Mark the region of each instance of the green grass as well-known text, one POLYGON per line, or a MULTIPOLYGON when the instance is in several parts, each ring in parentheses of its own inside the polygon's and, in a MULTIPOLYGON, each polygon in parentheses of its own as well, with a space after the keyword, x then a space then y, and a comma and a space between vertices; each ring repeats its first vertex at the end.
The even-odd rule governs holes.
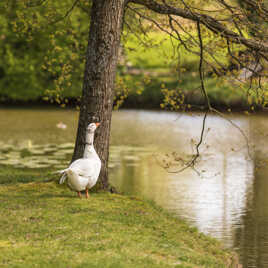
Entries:
POLYGON ((189 227, 184 221, 174 218, 166 212, 150 202, 135 197, 112 194, 105 192, 92 193, 89 199, 80 199, 65 186, 60 186, 54 182, 40 182, 48 177, 34 170, 20 171, 2 168, 1 173, 1 180, 7 175, 14 172, 13 178, 15 182, 0 183, 0 267, 7 267, 107 267, 231 267, 231 261, 234 256, 231 252, 222 248, 219 242, 198 232, 196 228, 189 227), (24 183, 18 183, 18 181, 30 181, 22 178, 30 177, 39 181, 24 183))
POLYGON ((130 35, 125 44, 127 51, 127 58, 136 68, 149 69, 167 69, 168 65, 174 60, 174 51, 170 39, 166 35, 159 32, 152 32, 145 36, 138 36, 142 38, 138 38, 134 35, 130 35))
POLYGON ((11 166, 4 166, 0 165, 0 186, 4 184, 25 183, 34 182, 32 181, 38 182, 46 180, 50 180, 54 178, 53 173, 52 173, 46 170, 48 169, 40 169, 34 168, 36 169, 30 168, 14 168, 11 166))
MULTIPOLYGON (((138 39, 138 37, 133 35, 129 35, 125 43, 127 58, 136 68, 147 69, 158 71, 169 71, 171 66, 176 66, 177 63, 179 63, 180 67, 185 69, 190 72, 198 70, 199 58, 196 54, 193 54, 186 50, 183 46, 177 47, 178 43, 176 40, 172 39, 166 34, 162 32, 158 31, 151 31, 146 36, 140 35, 138 39)), ((218 60, 224 61, 224 56, 218 56, 218 60)))

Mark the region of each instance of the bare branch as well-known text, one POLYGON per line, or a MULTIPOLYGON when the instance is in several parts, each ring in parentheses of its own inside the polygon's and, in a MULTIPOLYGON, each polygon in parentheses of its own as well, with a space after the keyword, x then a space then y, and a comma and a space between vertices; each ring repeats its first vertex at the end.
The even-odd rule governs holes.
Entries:
POLYGON ((209 111, 211 108, 211 106, 209 98, 205 89, 204 82, 203 65, 203 43, 201 33, 200 24, 201 23, 197 22, 197 27, 199 40, 200 52, 199 72, 201 85, 202 92, 206 100, 207 106, 209 111))
POLYGON ((172 15, 179 16, 183 18, 188 19, 192 21, 199 22, 204 25, 213 32, 219 34, 225 38, 229 38, 232 42, 236 43, 241 44, 251 49, 259 52, 268 53, 268 44, 263 42, 252 39, 248 39, 230 30, 224 25, 214 18, 208 15, 195 12, 188 9, 183 9, 178 7, 174 7, 167 5, 162 5, 154 0, 131 0, 130 2, 138 4, 145 6, 149 9, 157 13, 167 15, 172 15))
POLYGON ((69 15, 73 10, 77 4, 78 4, 80 0, 75 0, 73 4, 69 10, 65 13, 65 15, 57 19, 50 24, 54 24, 59 22, 59 21, 63 20, 67 17, 69 16, 69 15))
POLYGON ((27 2, 26 5, 28 7, 35 7, 43 5, 47 0, 41 0, 37 1, 34 2, 34 1, 27 2))

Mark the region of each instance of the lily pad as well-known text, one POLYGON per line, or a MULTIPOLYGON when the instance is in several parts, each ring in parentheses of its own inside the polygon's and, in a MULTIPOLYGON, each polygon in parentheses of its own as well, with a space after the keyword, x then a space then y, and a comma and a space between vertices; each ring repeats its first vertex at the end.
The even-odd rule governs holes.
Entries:
POLYGON ((21 164, 19 159, 7 159, 5 160, 1 160, 1 164, 6 165, 14 165, 21 164))
POLYGON ((24 150, 23 148, 20 152, 20 157, 22 158, 31 156, 32 154, 29 150, 24 148, 24 150))
POLYGON ((72 143, 63 143, 65 144, 61 144, 56 147, 66 149, 64 148, 68 149, 66 148, 70 149, 73 149, 74 148, 74 144, 72 143))

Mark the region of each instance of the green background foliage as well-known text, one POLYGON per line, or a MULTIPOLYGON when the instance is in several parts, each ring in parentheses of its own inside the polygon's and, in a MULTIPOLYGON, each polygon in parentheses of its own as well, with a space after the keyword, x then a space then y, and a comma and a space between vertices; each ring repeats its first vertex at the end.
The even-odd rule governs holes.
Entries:
MULTIPOLYGON (((2 26, 0 37, 0 55, 2 60, 0 64, 0 102, 11 101, 17 101, 24 102, 41 100, 51 102, 55 102, 64 107, 72 99, 79 101, 82 89, 86 49, 88 36, 91 2, 86 0, 74 1, 70 0, 62 1, 57 0, 37 1, 27 0, 23 1, 11 0, 3 0, 0 4, 0 22, 2 26)), ((200 89, 200 80, 198 71, 199 63, 199 45, 197 35, 196 25, 187 21, 181 21, 184 30, 180 29, 181 37, 186 46, 181 44, 176 38, 176 33, 170 29, 165 18, 145 10, 141 15, 146 16, 160 23, 165 31, 169 32, 173 37, 161 31, 150 21, 143 19, 132 11, 126 9, 125 22, 121 45, 122 51, 118 67, 115 92, 115 108, 123 107, 162 108, 178 110, 204 104, 205 100, 200 89)), ((235 63, 228 53, 226 41, 202 27, 201 29, 204 46, 204 68, 206 89, 213 105, 225 107, 248 106, 248 99, 252 103, 259 104, 260 100, 257 95, 261 96, 262 106, 266 101, 266 94, 258 93, 251 84, 249 93, 249 85, 235 84, 228 78, 235 74, 236 70, 228 70, 228 66, 235 63), (216 77, 213 73, 215 69, 220 73, 220 77, 216 77)), ((189 5, 211 9, 211 3, 207 1, 186 1, 189 5)), ((232 53, 237 56, 241 48, 237 45, 231 44, 232 53)), ((244 36, 249 36, 252 29, 243 28, 244 36)), ((214 5, 215 9, 220 8, 214 5)))
POLYGON ((3 26, 1 35, 0 52, 2 60, 0 63, 0 92, 1 100, 9 99, 18 100, 35 100, 46 95, 53 96, 56 101, 60 102, 59 98, 63 96, 70 97, 79 95, 81 90, 81 83, 83 75, 84 60, 88 34, 89 22, 89 5, 88 1, 80 1, 80 5, 72 10, 69 15, 66 16, 72 7, 72 1, 47 1, 42 4, 34 2, 31 6, 31 1, 13 1, 2 1, 0 4, 0 22, 3 26))

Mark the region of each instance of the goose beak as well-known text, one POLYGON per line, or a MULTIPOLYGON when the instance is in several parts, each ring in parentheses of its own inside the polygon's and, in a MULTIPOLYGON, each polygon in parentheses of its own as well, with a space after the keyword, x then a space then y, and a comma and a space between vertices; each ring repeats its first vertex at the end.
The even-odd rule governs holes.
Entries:
POLYGON ((100 124, 101 123, 96 123, 94 124, 98 127, 100 124))

